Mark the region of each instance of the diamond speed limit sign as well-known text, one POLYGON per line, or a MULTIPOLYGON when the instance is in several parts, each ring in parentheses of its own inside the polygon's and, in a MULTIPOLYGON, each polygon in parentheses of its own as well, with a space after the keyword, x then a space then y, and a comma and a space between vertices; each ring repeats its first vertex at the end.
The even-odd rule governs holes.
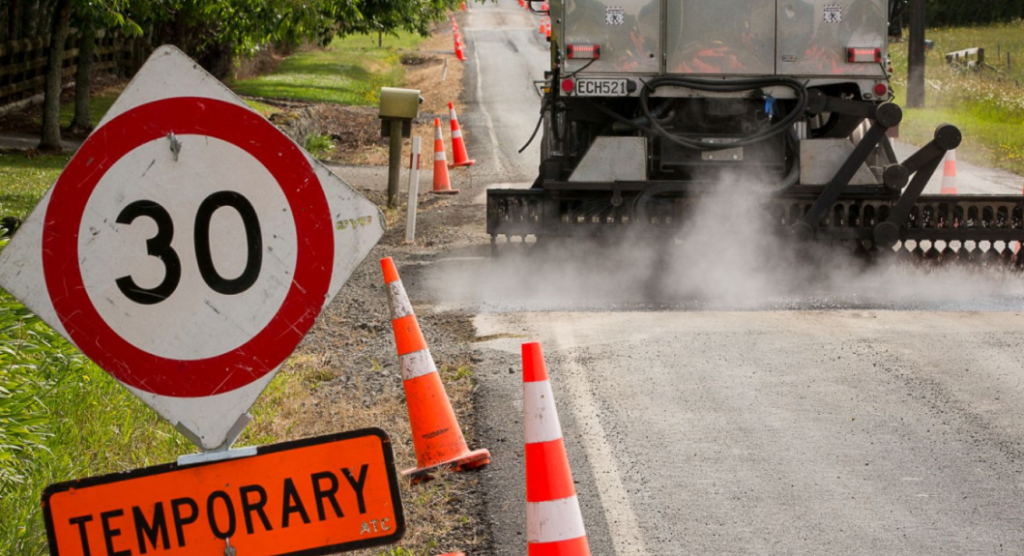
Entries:
POLYGON ((189 431, 208 450, 230 441, 231 430, 308 331, 321 311, 384 232, 378 207, 363 198, 176 49, 165 46, 154 53, 0 256, 0 283, 93 360, 171 422, 189 431))

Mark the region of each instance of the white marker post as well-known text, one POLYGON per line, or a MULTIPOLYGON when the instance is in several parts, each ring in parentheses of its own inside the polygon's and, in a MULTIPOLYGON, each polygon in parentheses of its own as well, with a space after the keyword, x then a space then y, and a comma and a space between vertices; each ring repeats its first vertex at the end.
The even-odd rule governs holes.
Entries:
POLYGON ((410 162, 410 170, 408 192, 406 236, 405 237, 406 243, 414 243, 415 239, 415 232, 416 216, 418 201, 418 190, 420 159, 421 145, 421 137, 413 137, 412 142, 410 162))

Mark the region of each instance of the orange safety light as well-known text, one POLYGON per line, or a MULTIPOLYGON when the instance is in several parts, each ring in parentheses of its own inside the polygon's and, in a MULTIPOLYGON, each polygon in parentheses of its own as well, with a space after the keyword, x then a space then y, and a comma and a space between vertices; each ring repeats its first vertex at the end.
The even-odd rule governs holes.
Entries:
POLYGON ((600 45, 596 44, 591 44, 589 45, 567 45, 567 59, 600 59, 600 45))
POLYGON ((881 48, 863 48, 849 47, 847 50, 847 61, 850 63, 881 63, 882 59, 882 53, 881 48))

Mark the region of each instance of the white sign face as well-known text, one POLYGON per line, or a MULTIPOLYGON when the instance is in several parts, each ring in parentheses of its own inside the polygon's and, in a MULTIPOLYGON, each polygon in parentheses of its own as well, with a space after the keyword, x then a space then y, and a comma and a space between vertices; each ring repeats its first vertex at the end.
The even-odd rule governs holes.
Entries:
POLYGON ((217 449, 232 440, 232 431, 329 302, 384 233, 380 209, 353 190, 174 47, 162 47, 153 54, 0 255, 0 284, 166 419, 191 432, 202 449, 217 449))

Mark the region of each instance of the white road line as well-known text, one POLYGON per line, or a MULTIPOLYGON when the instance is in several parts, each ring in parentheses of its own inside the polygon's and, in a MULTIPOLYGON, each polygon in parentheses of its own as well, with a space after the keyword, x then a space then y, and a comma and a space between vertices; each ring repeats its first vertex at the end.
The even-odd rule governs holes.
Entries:
MULTIPOLYGON (((504 174, 505 170, 501 161, 499 143, 495 130, 493 119, 487 110, 487 103, 479 101, 478 105, 486 120, 488 133, 490 140, 491 155, 493 159, 494 167, 499 174, 504 174)), ((475 94, 477 99, 483 99, 481 66, 475 42, 472 49, 474 68, 476 75, 476 90, 475 94)), ((475 36, 475 30, 466 29, 475 36)))
MULTIPOLYGON (((597 409, 587 381, 589 374, 574 361, 566 360, 566 385, 570 391, 577 423, 577 432, 582 436, 584 447, 595 476, 598 491, 615 551, 618 556, 648 556, 636 515, 630 504, 627 492, 622 482, 620 472, 599 417, 597 409)), ((559 349, 569 349, 578 345, 572 338, 572 331, 559 330, 557 335, 568 334, 567 342, 563 343, 561 338, 555 337, 559 349)))

